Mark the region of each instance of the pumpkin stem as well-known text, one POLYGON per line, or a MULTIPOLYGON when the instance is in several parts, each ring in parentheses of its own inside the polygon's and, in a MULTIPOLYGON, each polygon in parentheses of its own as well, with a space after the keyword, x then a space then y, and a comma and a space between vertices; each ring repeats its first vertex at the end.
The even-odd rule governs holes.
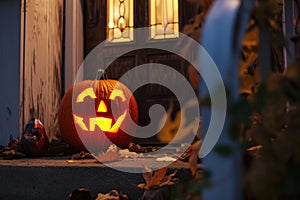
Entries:
POLYGON ((98 80, 108 80, 108 77, 105 71, 106 70, 101 69, 97 69, 99 70, 97 71, 95 79, 98 80))

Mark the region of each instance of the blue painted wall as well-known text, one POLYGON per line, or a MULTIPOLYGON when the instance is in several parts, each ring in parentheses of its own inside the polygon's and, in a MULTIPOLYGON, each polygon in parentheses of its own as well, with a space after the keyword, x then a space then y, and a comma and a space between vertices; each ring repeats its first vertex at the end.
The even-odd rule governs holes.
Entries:
POLYGON ((0 145, 7 145, 11 134, 15 139, 19 134, 19 99, 20 91, 19 87, 20 83, 20 24, 21 2, 20 0, 1 0, 0 3, 0 70, 0 145))

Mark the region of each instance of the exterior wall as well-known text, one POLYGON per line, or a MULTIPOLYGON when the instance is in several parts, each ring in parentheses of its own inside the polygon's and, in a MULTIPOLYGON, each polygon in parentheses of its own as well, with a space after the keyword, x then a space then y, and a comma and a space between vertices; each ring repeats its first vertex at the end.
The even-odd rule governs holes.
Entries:
POLYGON ((20 108, 20 133, 31 118, 38 118, 44 123, 48 137, 51 139, 55 138, 58 133, 58 112, 61 98, 62 84, 62 48, 63 26, 63 0, 22 0, 23 5, 22 14, 22 34, 21 38, 24 38, 22 45, 21 77, 20 108))
POLYGON ((10 135, 15 138, 22 133, 24 127, 32 117, 40 118, 46 127, 47 133, 50 139, 55 138, 58 133, 58 126, 57 117, 62 91, 63 84, 66 89, 71 86, 75 78, 76 71, 79 67, 81 63, 83 55, 83 33, 82 28, 77 26, 82 26, 80 18, 82 18, 80 1, 67 0, 65 44, 66 48, 65 72, 64 76, 65 82, 62 82, 63 24, 63 0, 0 0, 0 57, 1 61, 0 74, 0 88, 2 92, 0 96, 0 145, 7 145, 10 135))
POLYGON ((84 54, 83 41, 83 35, 84 37, 83 30, 83 0, 66 0, 65 7, 66 5, 65 12, 65 53, 64 84, 64 90, 67 91, 69 87, 73 85, 76 75, 76 74, 80 67, 82 63, 84 54))
POLYGON ((19 85, 20 75, 19 77, 20 69, 20 17, 21 5, 19 0, 0 0, 0 25, 1 29, 0 34, 0 58, 1 62, 0 71, 0 89, 1 93, 0 98, 0 145, 7 145, 11 134, 15 139, 19 133, 19 85))

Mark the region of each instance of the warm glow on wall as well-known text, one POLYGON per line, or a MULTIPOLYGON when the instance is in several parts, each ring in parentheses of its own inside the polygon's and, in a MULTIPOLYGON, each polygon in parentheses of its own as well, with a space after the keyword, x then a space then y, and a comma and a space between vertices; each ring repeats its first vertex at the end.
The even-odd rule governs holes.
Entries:
POLYGON ((133 41, 133 31, 129 31, 134 29, 134 12, 133 14, 134 9, 133 0, 107 0, 107 13, 108 18, 107 25, 107 37, 110 42, 128 42, 133 41))
POLYGON ((179 20, 178 11, 179 13, 178 6, 178 0, 149 0, 150 6, 149 4, 150 24, 150 39, 156 39, 175 38, 179 36, 178 32, 179 30, 179 20))

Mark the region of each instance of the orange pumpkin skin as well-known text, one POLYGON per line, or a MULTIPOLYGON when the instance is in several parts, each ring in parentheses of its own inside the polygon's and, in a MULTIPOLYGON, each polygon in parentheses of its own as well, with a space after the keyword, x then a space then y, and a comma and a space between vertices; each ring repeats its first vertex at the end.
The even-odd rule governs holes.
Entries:
POLYGON ((77 83, 66 92, 62 100, 60 107, 58 121, 61 134, 62 140, 71 145, 75 150, 80 151, 87 150, 87 149, 78 135, 89 141, 87 145, 92 145, 97 146, 97 149, 102 149, 103 151, 112 143, 106 142, 103 138, 103 132, 109 140, 120 148, 126 148, 132 139, 132 136, 117 128, 116 122, 117 120, 121 121, 123 127, 127 126, 127 130, 131 130, 131 135, 135 131, 133 127, 128 127, 127 122, 130 117, 136 124, 138 121, 138 112, 136 100, 129 89, 123 84, 115 80, 87 80, 77 83), (111 121, 110 125, 102 126, 103 125, 94 123, 97 117, 101 121, 111 121), (117 109, 116 119, 113 118, 111 108, 111 104, 115 105, 117 109), (124 100, 129 101, 129 108, 127 108, 128 103, 127 104, 123 102, 124 100), (123 116, 122 120, 119 119, 121 115, 123 116), (78 119, 80 119, 80 123, 78 123, 78 119))

